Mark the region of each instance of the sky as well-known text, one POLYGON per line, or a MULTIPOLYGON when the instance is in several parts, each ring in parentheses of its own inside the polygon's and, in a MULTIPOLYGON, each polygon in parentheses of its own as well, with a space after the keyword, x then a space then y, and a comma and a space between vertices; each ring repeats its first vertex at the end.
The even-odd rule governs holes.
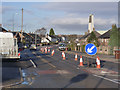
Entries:
POLYGON ((9 30, 13 30, 13 20, 14 22, 14 30, 16 31, 20 31, 21 27, 22 8, 24 9, 23 12, 23 22, 24 26, 23 30, 26 32, 34 32, 34 31, 43 27, 47 29, 47 33, 49 33, 50 28, 53 28, 56 34, 79 34, 77 35, 84 34, 87 30, 88 32, 88 18, 91 13, 92 15, 93 13, 94 17, 95 30, 107 30, 111 29, 112 24, 118 24, 118 3, 116 2, 2 2, 2 11, 0 11, 0 15, 2 15, 2 21, 3 27, 9 30))

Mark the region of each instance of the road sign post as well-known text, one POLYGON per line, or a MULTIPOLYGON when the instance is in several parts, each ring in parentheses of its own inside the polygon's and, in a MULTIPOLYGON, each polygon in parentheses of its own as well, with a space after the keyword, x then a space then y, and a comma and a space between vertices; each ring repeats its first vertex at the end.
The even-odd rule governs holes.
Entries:
MULTIPOLYGON (((97 53, 97 48, 94 44, 90 43, 85 46, 85 51, 87 54, 88 55, 92 57, 97 53)), ((88 61, 88 66, 90 66, 90 62, 88 60, 87 63, 88 61)))

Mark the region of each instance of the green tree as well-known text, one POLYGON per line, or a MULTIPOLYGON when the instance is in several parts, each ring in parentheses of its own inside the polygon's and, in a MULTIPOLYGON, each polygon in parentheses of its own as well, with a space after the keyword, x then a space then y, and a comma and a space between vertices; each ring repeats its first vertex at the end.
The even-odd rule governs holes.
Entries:
POLYGON ((110 32, 110 38, 109 45, 112 47, 120 47, 120 43, 119 39, 120 35, 120 31, 118 29, 116 25, 112 25, 112 30, 110 32))
POLYGON ((55 35, 53 28, 51 28, 49 34, 50 35, 55 35))
POLYGON ((95 32, 91 32, 90 37, 88 37, 87 41, 88 43, 92 43, 96 45, 98 48, 99 42, 98 44, 98 39, 94 33, 95 32))

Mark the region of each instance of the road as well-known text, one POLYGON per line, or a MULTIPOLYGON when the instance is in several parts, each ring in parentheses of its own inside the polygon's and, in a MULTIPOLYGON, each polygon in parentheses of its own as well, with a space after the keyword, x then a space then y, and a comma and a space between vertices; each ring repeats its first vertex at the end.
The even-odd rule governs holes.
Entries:
MULTIPOLYGON (((79 67, 79 60, 77 61, 74 60, 74 56, 73 54, 65 53, 66 54, 66 58, 64 61, 62 58, 62 52, 57 49, 57 46, 52 46, 51 50, 55 49, 55 53, 52 57, 51 54, 52 53, 42 53, 39 48, 35 51, 27 49, 21 52, 21 57, 22 57, 19 62, 4 62, 2 63, 3 73, 3 88, 8 88, 6 87, 15 88, 118 88, 118 87, 120 83, 118 79, 119 78, 118 71, 118 65, 117 63, 105 62, 101 63, 104 64, 101 69, 97 69, 94 67, 88 67, 85 63, 83 67, 79 67), (9 74, 9 79, 8 76, 8 72, 9 74), (14 73, 14 77, 13 75, 14 73)), ((83 57, 83 61, 85 58, 87 57, 83 57)))

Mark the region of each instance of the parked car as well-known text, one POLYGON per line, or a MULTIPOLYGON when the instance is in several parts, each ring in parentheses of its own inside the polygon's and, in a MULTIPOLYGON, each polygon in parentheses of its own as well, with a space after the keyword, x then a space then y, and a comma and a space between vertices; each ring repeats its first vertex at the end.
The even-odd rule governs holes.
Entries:
POLYGON ((59 43, 59 46, 58 47, 60 51, 65 51, 67 47, 66 47, 65 43, 59 43))
POLYGON ((36 46, 37 45, 33 44, 30 46, 30 50, 36 50, 36 46))
POLYGON ((29 44, 26 44, 22 47, 25 49, 29 48, 29 44))

